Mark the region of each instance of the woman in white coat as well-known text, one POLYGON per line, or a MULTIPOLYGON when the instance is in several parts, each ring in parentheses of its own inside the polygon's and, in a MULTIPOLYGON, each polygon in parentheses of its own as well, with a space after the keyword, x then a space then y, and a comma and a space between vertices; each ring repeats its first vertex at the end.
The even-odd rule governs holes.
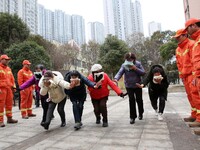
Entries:
POLYGON ((58 104, 57 110, 61 118, 61 127, 64 127, 66 124, 65 113, 64 108, 66 101, 66 95, 64 91, 64 89, 69 89, 73 87, 73 85, 68 82, 65 81, 61 73, 57 71, 51 71, 49 70, 45 72, 45 73, 42 77, 39 82, 40 92, 41 95, 46 95, 47 93, 49 94, 49 98, 47 100, 49 101, 49 105, 48 109, 45 123, 42 125, 47 131, 49 128, 49 127, 54 110, 57 104, 58 104))

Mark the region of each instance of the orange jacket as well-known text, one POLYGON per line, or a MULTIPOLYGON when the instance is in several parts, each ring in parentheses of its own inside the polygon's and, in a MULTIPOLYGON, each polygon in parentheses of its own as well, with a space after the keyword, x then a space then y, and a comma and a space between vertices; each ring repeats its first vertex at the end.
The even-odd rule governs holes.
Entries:
POLYGON ((191 38, 195 40, 195 43, 192 50, 192 63, 194 67, 194 73, 196 77, 200 77, 200 30, 198 30, 198 31, 192 34, 191 38))
POLYGON ((0 64, 0 87, 4 88, 8 88, 15 87, 15 84, 14 77, 10 68, 11 67, 6 66, 1 63, 0 64))
POLYGON ((179 73, 179 77, 182 78, 187 77, 187 76, 192 74, 192 64, 191 60, 192 56, 191 57, 192 52, 192 48, 194 44, 194 41, 190 40, 187 37, 185 40, 178 44, 178 46, 176 50, 176 60, 179 73))
POLYGON ((24 82, 25 82, 30 79, 33 75, 32 71, 30 71, 30 69, 23 67, 22 69, 18 71, 17 78, 18 76, 18 83, 20 87, 24 82))

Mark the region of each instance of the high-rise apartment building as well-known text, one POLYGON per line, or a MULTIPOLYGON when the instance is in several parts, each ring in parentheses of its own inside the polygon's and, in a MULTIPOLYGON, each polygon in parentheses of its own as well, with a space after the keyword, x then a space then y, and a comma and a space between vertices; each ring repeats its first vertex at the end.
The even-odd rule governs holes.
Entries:
POLYGON ((143 29, 142 16, 140 2, 137 0, 136 1, 132 3, 132 1, 130 0, 104 0, 104 11, 105 29, 106 35, 110 34, 115 35, 120 39, 125 40, 132 34, 136 32, 142 32, 143 34, 143 29))
POLYGON ((191 18, 200 18, 200 9, 199 11, 200 7, 200 0, 182 0, 184 1, 184 5, 185 19, 187 20, 191 18))
POLYGON ((85 22, 82 16, 76 15, 72 15, 72 39, 74 39, 78 44, 79 45, 85 44, 86 40, 85 33, 85 22))
POLYGON ((104 31, 104 25, 102 23, 98 22, 89 22, 87 26, 88 28, 88 41, 94 41, 100 44, 101 44, 103 43, 105 38, 104 31))
POLYGON ((65 12, 64 12, 61 10, 55 10, 54 15, 54 40, 59 42, 61 43, 65 43, 67 42, 65 38, 64 25, 65 16, 65 12))
POLYGON ((31 33, 36 34, 37 32, 37 0, 1 0, 0 3, 0 12, 6 12, 10 14, 16 14, 26 23, 29 28, 31 32, 31 33))
POLYGON ((135 0, 132 4, 132 24, 133 28, 132 33, 138 33, 136 32, 143 33, 144 35, 143 25, 142 14, 141 5, 139 1, 137 0, 135 0))
POLYGON ((153 21, 148 24, 149 35, 150 37, 154 34, 153 33, 157 31, 161 31, 161 24, 159 23, 157 23, 153 21))

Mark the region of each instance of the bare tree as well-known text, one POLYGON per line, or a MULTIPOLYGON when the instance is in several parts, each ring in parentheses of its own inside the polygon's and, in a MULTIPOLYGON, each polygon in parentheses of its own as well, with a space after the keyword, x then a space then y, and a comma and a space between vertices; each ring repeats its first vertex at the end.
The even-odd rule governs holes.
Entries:
POLYGON ((87 46, 87 44, 82 45, 82 49, 81 54, 84 61, 85 61, 86 67, 88 70, 89 71, 92 65, 98 62, 99 55, 100 49, 100 45, 97 43, 93 41, 89 41, 87 46))
POLYGON ((56 49, 55 49, 53 57, 53 61, 54 69, 59 70, 65 69, 66 70, 70 70, 70 69, 72 65, 76 65, 75 62, 75 61, 78 56, 80 50, 77 46, 69 44, 65 44, 60 46, 56 49))

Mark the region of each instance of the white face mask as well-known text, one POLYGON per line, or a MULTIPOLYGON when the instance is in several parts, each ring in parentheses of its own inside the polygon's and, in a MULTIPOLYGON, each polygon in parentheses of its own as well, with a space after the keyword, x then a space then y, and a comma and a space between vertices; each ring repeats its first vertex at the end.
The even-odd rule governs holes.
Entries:
POLYGON ((104 78, 103 74, 105 73, 103 72, 97 72, 99 73, 94 73, 94 81, 98 82, 103 80, 104 78))
POLYGON ((159 79, 162 80, 163 79, 162 75, 154 75, 153 80, 154 83, 157 84, 159 83, 155 81, 157 80, 155 79, 159 79))

